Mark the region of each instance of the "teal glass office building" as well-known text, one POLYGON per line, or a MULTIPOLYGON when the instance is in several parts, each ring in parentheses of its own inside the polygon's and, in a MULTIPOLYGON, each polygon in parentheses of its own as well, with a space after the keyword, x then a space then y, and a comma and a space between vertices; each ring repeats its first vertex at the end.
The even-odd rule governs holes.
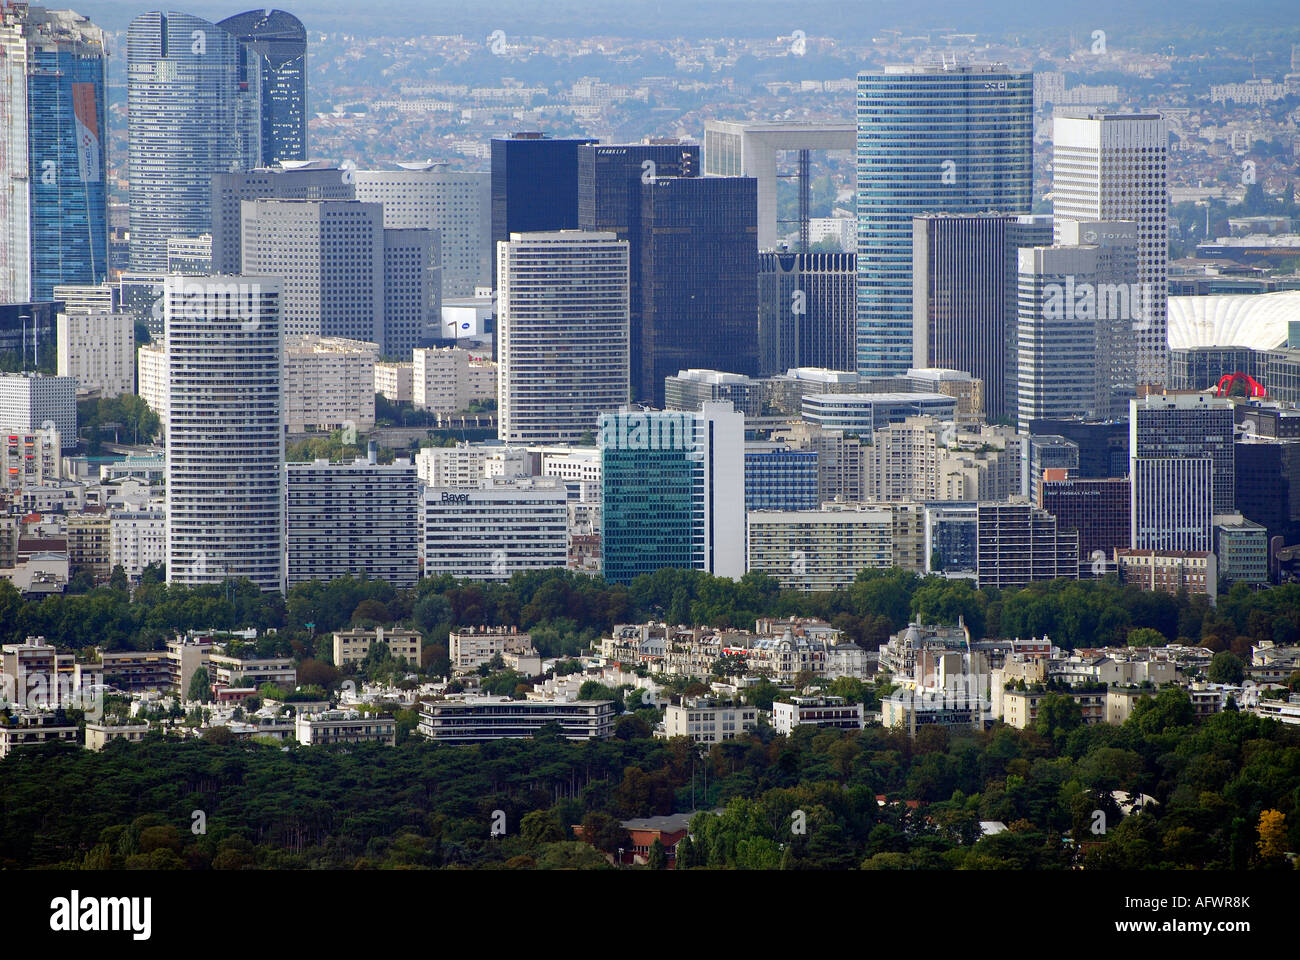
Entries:
POLYGON ((903 375, 913 365, 912 217, 931 213, 1028 215, 1032 207, 1033 163, 1033 89, 1031 72, 1013 71, 999 64, 934 64, 892 67, 859 74, 857 89, 857 370, 871 376, 903 375))

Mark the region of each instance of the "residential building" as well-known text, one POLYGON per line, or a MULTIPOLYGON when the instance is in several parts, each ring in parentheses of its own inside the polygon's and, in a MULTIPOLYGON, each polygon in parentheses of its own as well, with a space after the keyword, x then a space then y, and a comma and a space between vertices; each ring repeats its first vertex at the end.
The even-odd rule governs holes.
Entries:
POLYGON ((60 721, 57 714, 50 712, 23 710, 13 718, 13 724, 0 724, 0 760, 20 747, 37 746, 52 742, 76 743, 79 735, 78 725, 60 721))
POLYGON ((63 450, 70 449, 77 444, 76 379, 64 376, 46 376, 30 373, 0 373, 0 432, 19 434, 33 434, 39 430, 56 430, 63 450))
POLYGON ((530 739, 547 725, 557 724, 564 739, 580 741, 606 739, 613 735, 615 716, 613 701, 514 700, 508 697, 483 697, 456 701, 424 701, 421 705, 418 733, 431 740, 451 744, 470 744, 502 739, 530 739))
POLYGON ((166 518, 163 510, 146 510, 142 511, 113 511, 110 515, 110 571, 121 565, 129 582, 138 583, 145 568, 151 565, 163 566, 166 561, 166 518))
POLYGON ((399 362, 375 361, 374 366, 375 381, 374 392, 380 394, 395 404, 412 404, 414 395, 414 362, 399 362))
POLYGON ((75 379, 78 394, 93 394, 106 399, 126 393, 133 393, 135 388, 135 352, 134 319, 128 314, 106 312, 100 313, 69 312, 58 314, 57 327, 58 375, 75 379))
POLYGON ((442 413, 458 413, 466 410, 471 402, 490 400, 497 396, 499 371, 496 363, 478 358, 468 350, 460 347, 424 347, 411 351, 412 402, 417 408, 442 413))
POLYGON ((1115 557, 1121 582, 1134 584, 1145 590, 1156 591, 1178 595, 1182 592, 1207 595, 1213 604, 1216 598, 1218 578, 1216 557, 1214 552, 1137 549, 1116 551, 1115 557))
POLYGON ((97 752, 102 750, 112 741, 121 740, 131 743, 140 743, 151 730, 150 723, 124 724, 116 724, 87 722, 85 726, 85 749, 97 752))
POLYGON ((378 344, 344 338, 303 336, 285 338, 284 348, 283 398, 285 427, 288 434, 302 433, 308 430, 327 431, 349 427, 355 432, 369 432, 375 425, 375 370, 378 344))
POLYGON ((820 697, 791 697, 789 701, 774 701, 772 707, 772 728, 779 734, 790 736, 799 726, 861 730, 864 725, 863 705, 859 703, 848 703, 841 697, 824 696, 820 697))
POLYGON ((454 673, 470 673, 491 662, 496 656, 537 654, 528 632, 519 632, 517 627, 493 626, 459 627, 449 633, 449 656, 454 673))
POLYGON ((976 572, 979 587, 1003 588, 1059 578, 1078 579, 1079 533, 1060 529, 1056 518, 1024 501, 1000 503, 979 503, 977 518, 978 550, 976 572))
POLYGON ((817 592, 848 588, 862 569, 884 569, 893 566, 893 514, 889 507, 827 504, 820 510, 784 511, 756 511, 748 513, 747 534, 748 547, 747 570, 762 570, 776 579, 783 588, 817 592))
POLYGON ((758 709, 751 705, 710 701, 700 697, 669 705, 665 709, 664 718, 654 735, 663 738, 688 737, 696 743, 710 744, 741 738, 757 728, 758 709))
POLYGON ((423 639, 419 632, 405 629, 377 626, 369 630, 360 627, 334 632, 332 640, 333 648, 333 665, 339 667, 364 661, 374 646, 380 643, 386 644, 393 659, 405 659, 407 663, 418 667, 421 663, 423 639))
POLYGON ((317 713, 299 713, 295 720, 295 734, 299 743, 308 746, 320 746, 347 743, 377 742, 392 746, 396 744, 396 721, 392 716, 349 710, 329 710, 317 713))

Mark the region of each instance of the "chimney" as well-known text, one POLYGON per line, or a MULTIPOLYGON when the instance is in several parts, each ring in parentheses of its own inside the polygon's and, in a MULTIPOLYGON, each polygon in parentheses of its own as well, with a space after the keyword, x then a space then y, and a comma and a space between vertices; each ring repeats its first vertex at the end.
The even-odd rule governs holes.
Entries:
POLYGON ((367 457, 369 465, 375 465, 377 462, 377 445, 375 439, 370 439, 368 443, 367 457))

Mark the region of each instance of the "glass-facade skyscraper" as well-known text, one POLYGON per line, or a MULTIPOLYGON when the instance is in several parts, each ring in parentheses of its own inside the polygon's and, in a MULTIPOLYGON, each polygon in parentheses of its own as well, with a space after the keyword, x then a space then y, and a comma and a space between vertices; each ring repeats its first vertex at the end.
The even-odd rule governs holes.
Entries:
POLYGON ((103 32, 84 17, 67 10, 51 10, 24 5, 0 8, 0 302, 51 301, 55 284, 96 284, 106 279, 108 262, 105 52, 103 32))
POLYGON ((243 44, 241 63, 241 83, 258 92, 255 108, 258 115, 261 139, 261 163, 266 164, 282 161, 305 161, 307 157, 307 44, 304 24, 294 15, 281 10, 252 10, 221 20, 219 25, 243 44))
POLYGON ((933 64, 891 67, 857 76, 857 211, 858 215, 857 366, 860 373, 876 376, 903 374, 913 365, 912 318, 912 217, 928 214, 1028 214, 1032 206, 1033 75, 996 64, 933 64))

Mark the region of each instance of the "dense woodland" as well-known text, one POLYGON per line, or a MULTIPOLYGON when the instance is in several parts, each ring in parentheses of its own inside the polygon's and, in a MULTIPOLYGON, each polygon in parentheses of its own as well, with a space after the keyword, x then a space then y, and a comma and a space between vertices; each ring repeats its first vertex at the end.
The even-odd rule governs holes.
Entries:
POLYGON ((314 868, 606 868, 602 854, 628 845, 621 819, 701 809, 692 822, 693 840, 680 847, 681 866, 690 868, 877 869, 1290 869, 1284 852, 1300 850, 1300 731, 1233 710, 1196 723, 1186 693, 1172 688, 1140 704, 1124 726, 1084 726, 1068 700, 1054 701, 1035 730, 971 731, 929 727, 915 738, 876 727, 859 732, 806 729, 789 738, 761 732, 702 751, 683 739, 662 741, 639 737, 572 744, 548 732, 533 739, 454 748, 406 736, 396 747, 306 748, 230 741, 221 729, 189 741, 115 742, 99 754, 61 743, 17 752, 0 763, 0 867, 169 869, 314 868), (1149 793, 1159 804, 1122 818, 1109 792, 1149 793), (1007 832, 981 838, 980 820, 1002 821, 1007 832), (490 835, 496 810, 505 813, 505 836, 490 835), (575 841, 572 826, 580 824, 595 846, 575 841), (1102 811, 1107 830, 1094 830, 1102 811))
POLYGON ((975 589, 969 582, 921 577, 899 569, 864 570, 849 589, 813 594, 781 589, 772 577, 757 571, 735 581, 698 572, 668 569, 637 578, 629 585, 609 585, 600 578, 559 570, 524 572, 501 584, 461 581, 450 577, 426 578, 414 590, 400 591, 383 581, 348 578, 296 586, 286 596, 262 593, 246 581, 200 587, 167 585, 153 567, 132 591, 119 569, 110 584, 81 592, 26 601, 8 582, 0 582, 0 643, 38 635, 61 647, 90 654, 96 646, 106 650, 157 649, 177 631, 254 627, 277 632, 257 645, 261 651, 313 660, 327 657, 329 632, 352 625, 408 624, 425 634, 424 667, 435 669, 445 661, 447 632, 457 625, 502 624, 529 630, 544 657, 577 655, 616 624, 651 620, 751 629, 759 616, 821 617, 844 631, 847 638, 873 649, 910 621, 953 623, 962 615, 975 638, 1049 635, 1061 648, 1124 645, 1134 630, 1155 630, 1168 642, 1195 643, 1248 658, 1252 642, 1300 643, 1300 584, 1256 591, 1237 584, 1212 607, 1206 598, 1151 593, 1113 581, 1055 581, 1004 591, 975 589))

